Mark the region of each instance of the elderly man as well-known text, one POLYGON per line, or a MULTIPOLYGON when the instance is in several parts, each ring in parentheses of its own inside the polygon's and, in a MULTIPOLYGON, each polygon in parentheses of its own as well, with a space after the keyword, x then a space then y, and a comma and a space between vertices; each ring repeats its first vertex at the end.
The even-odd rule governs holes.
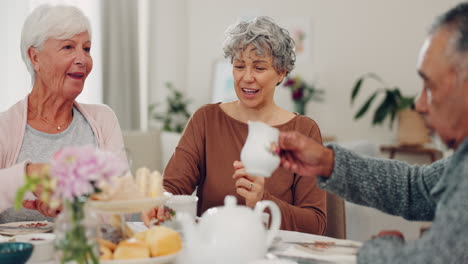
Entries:
POLYGON ((456 150, 452 157, 427 166, 411 166, 402 162, 362 157, 333 144, 325 147, 306 137, 297 133, 281 133, 280 140, 282 166, 303 175, 315 176, 319 174, 318 180, 321 187, 339 195, 352 202, 373 207, 388 213, 402 216, 410 220, 420 220, 433 221, 432 227, 419 240, 406 242, 397 232, 383 232, 376 238, 365 243, 358 255, 358 263, 468 263, 468 118, 468 39, 468 3, 461 3, 438 18, 422 48, 418 65, 418 72, 424 82, 424 87, 416 103, 416 110, 424 116, 428 127, 436 131, 447 145, 456 150))

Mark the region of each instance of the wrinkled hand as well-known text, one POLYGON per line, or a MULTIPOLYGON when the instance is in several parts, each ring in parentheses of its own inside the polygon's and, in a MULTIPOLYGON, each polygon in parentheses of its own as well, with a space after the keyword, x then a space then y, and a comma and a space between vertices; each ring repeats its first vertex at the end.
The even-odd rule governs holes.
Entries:
MULTIPOLYGON (((33 193, 38 199, 32 200, 27 200, 23 201, 23 207, 32 210, 36 210, 46 217, 56 217, 60 213, 62 209, 61 205, 57 207, 52 208, 49 204, 41 199, 42 192, 43 188, 40 184, 33 193)), ((50 164, 44 163, 28 163, 25 169, 27 177, 31 177, 32 176, 41 177, 49 165, 50 164)))
POLYGON ((28 163, 26 167, 26 174, 30 176, 31 175, 36 175, 40 176, 49 165, 50 164, 44 163, 28 163))
POLYGON ((23 207, 28 209, 35 210, 36 210, 46 217, 55 217, 62 211, 62 207, 61 205, 57 208, 51 208, 48 203, 45 202, 38 199, 34 200, 27 200, 23 201, 23 207))
POLYGON ((153 220, 157 220, 159 222, 163 222, 172 218, 170 212, 165 209, 164 206, 159 206, 141 214, 141 218, 147 227, 151 227, 152 222, 153 220))
POLYGON ((233 175, 233 179, 236 180, 235 184, 237 193, 245 198, 246 204, 249 207, 254 208, 257 202, 263 199, 264 193, 265 177, 258 177, 247 175, 243 164, 239 161, 235 161, 233 165, 235 170, 233 175))
POLYGON ((378 237, 393 236, 395 236, 401 238, 403 240, 405 240, 404 236, 400 231, 396 230, 382 230, 384 231, 380 231, 377 235, 373 236, 372 235, 372 239, 374 239, 378 237))
POLYGON ((329 177, 333 171, 334 159, 334 155, 332 150, 325 147, 313 139, 294 131, 287 132, 280 132, 279 139, 279 143, 281 163, 282 167, 304 176, 320 176, 329 177))
MULTIPOLYGON (((46 163, 28 163, 26 167, 26 173, 27 177, 35 176, 36 177, 42 177, 44 172, 47 168, 50 165, 46 163)), ((43 189, 41 185, 40 185, 36 187, 37 189, 33 192, 36 197, 41 197, 42 191, 43 189)))

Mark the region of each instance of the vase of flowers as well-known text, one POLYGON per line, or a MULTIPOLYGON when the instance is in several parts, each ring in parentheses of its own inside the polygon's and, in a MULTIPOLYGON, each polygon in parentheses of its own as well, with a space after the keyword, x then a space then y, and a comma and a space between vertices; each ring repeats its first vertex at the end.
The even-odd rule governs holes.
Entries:
POLYGON ((323 96, 324 90, 318 89, 313 85, 306 83, 301 77, 296 75, 292 77, 287 77, 283 86, 291 90, 291 97, 294 103, 294 111, 299 114, 305 115, 306 111, 306 107, 309 101, 323 101, 323 96))
POLYGON ((56 258, 59 263, 74 263, 78 264, 87 263, 98 263, 99 254, 98 245, 96 241, 98 229, 98 220, 96 215, 93 211, 86 208, 85 204, 85 200, 77 200, 72 202, 68 201, 64 201, 63 210, 56 219, 55 224, 54 232, 56 236, 55 242, 56 258))
POLYGON ((55 245, 57 254, 56 258, 59 263, 90 264, 99 263, 98 247, 96 241, 98 222, 96 216, 86 208, 86 203, 90 196, 101 192, 103 186, 111 184, 113 178, 122 175, 128 168, 126 162, 120 157, 113 153, 101 151, 91 146, 67 147, 56 153, 50 162, 50 167, 40 175, 31 175, 27 177, 25 185, 17 191, 16 206, 20 206, 24 194, 28 191, 36 192, 41 190, 41 199, 49 203, 50 207, 56 208, 62 205, 63 209, 56 221, 55 230, 56 238, 55 245))

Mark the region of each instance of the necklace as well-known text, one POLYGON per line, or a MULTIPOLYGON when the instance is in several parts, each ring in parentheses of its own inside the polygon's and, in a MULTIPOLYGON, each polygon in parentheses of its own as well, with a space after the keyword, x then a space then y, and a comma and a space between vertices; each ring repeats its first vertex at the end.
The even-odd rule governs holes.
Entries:
POLYGON ((63 130, 61 129, 70 121, 68 120, 64 122, 64 123, 60 125, 61 124, 56 124, 46 119, 41 116, 40 116, 35 112, 31 110, 29 111, 33 113, 43 121, 55 127, 56 127, 57 131, 63 130))

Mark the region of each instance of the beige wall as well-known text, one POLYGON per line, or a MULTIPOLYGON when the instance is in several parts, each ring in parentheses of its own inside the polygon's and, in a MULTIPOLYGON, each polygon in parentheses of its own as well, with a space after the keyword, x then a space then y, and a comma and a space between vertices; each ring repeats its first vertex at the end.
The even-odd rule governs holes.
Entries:
MULTIPOLYGON (((370 116, 358 122, 353 121, 353 114, 358 108, 350 108, 349 98, 351 88, 356 78, 365 72, 374 71, 378 73, 391 83, 399 85, 407 95, 418 93, 421 84, 417 77, 415 68, 418 51, 425 37, 427 28, 437 15, 461 1, 449 0, 392 0, 354 0, 350 1, 310 0, 293 0, 289 1, 277 0, 238 0, 234 1, 212 0, 187 1, 188 29, 188 50, 186 86, 188 94, 194 101, 193 108, 211 101, 211 80, 213 62, 222 56, 221 46, 224 30, 240 16, 255 14, 271 16, 280 24, 290 18, 299 17, 309 17, 311 21, 312 41, 312 54, 309 61, 298 63, 294 73, 299 73, 307 80, 317 79, 320 86, 326 90, 326 103, 310 105, 307 114, 316 120, 324 133, 337 136, 339 140, 369 139, 374 141, 389 142, 393 140, 393 133, 386 127, 370 127, 370 116)), ((277 91, 277 102, 282 106, 292 110, 289 94, 285 89, 279 87, 277 91)), ((363 92, 360 99, 364 99, 371 89, 367 87, 363 92)), ((358 105, 364 101, 360 100, 358 105)))
MULTIPOLYGON (((400 86, 406 94, 416 94, 421 84, 416 74, 415 65, 419 49, 425 37, 427 28, 435 16, 462 1, 456 0, 323 0, 235 0, 149 0, 148 16, 154 20, 149 25, 150 50, 148 54, 149 102, 163 102, 167 94, 163 84, 170 80, 179 88, 186 91, 193 102, 191 106, 192 111, 211 100, 212 67, 215 60, 222 58, 221 46, 226 27, 236 21, 239 16, 264 15, 272 16, 280 25, 292 17, 310 18, 312 35, 311 55, 308 61, 298 62, 294 73, 299 73, 309 81, 317 80, 318 85, 326 90, 326 101, 320 104, 314 103, 309 106, 307 114, 316 120, 324 133, 334 135, 340 140, 370 139, 376 142, 392 142, 394 134, 386 127, 370 127, 370 115, 358 122, 353 121, 353 113, 358 109, 350 107, 349 98, 351 87, 357 77, 368 71, 376 71, 390 83, 400 86)), ((1 1, 0 9, 7 19, 6 23, 0 23, 1 31, 6 38, 2 43, 2 67, 0 73, 0 89, 9 99, 1 99, 0 110, 4 109, 23 96, 29 85, 28 75, 19 55, 19 32, 27 11, 28 0, 19 0, 13 4, 8 1, 1 1)), ((292 104, 287 89, 279 87, 276 94, 278 104, 292 111, 292 104)), ((357 103, 361 103, 372 87, 365 87, 357 103)))

